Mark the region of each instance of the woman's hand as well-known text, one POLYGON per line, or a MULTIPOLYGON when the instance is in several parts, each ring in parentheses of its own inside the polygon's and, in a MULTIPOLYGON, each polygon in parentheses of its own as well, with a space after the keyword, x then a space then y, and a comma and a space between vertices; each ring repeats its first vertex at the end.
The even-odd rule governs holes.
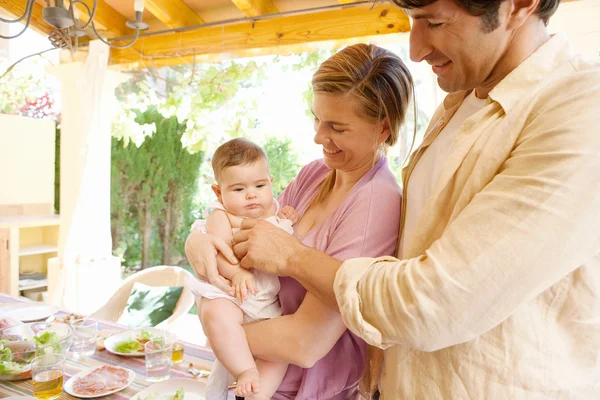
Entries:
POLYGON ((192 231, 186 240, 185 247, 185 252, 188 259, 198 278, 207 281, 227 293, 234 295, 229 281, 219 274, 217 267, 216 255, 220 252, 230 263, 237 264, 238 262, 230 246, 221 238, 217 236, 203 233, 199 231, 192 231))
POLYGON ((255 268, 265 273, 277 276, 289 276, 288 268, 289 262, 292 258, 300 253, 304 247, 296 238, 290 235, 280 228, 264 220, 255 220, 247 218, 243 220, 240 231, 234 234, 233 239, 235 253, 239 257, 241 266, 248 269, 255 268))

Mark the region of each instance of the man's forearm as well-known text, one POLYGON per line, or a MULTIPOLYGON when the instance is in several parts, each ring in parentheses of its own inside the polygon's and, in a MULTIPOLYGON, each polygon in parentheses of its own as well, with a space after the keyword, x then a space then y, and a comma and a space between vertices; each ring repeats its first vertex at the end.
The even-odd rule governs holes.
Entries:
POLYGON ((338 305, 336 299, 333 288, 336 274, 342 263, 342 262, 318 250, 303 245, 294 255, 290 260, 287 267, 287 275, 297 280, 305 289, 313 294, 323 302, 337 309, 338 305))

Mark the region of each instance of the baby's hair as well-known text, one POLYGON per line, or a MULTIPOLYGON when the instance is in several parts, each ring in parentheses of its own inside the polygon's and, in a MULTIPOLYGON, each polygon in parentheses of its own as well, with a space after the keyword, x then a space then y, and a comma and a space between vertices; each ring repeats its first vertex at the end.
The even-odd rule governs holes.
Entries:
POLYGON ((215 152, 212 159, 212 166, 216 180, 219 181, 221 174, 225 168, 235 166, 252 164, 261 159, 268 161, 267 155, 261 147, 246 139, 242 138, 235 138, 221 145, 215 152))

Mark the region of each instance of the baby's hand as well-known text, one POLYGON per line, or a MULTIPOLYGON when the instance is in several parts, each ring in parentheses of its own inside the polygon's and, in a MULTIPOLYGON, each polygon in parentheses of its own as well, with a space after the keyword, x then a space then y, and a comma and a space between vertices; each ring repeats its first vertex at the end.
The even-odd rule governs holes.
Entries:
POLYGON ((240 305, 247 300, 248 293, 255 294, 257 290, 254 283, 254 278, 253 273, 247 270, 243 269, 234 274, 231 279, 231 284, 234 291, 234 297, 236 297, 240 305))
POLYGON ((299 218, 294 208, 290 206, 286 206, 281 209, 281 210, 278 216, 281 218, 287 219, 291 220, 293 225, 294 225, 298 222, 299 218))

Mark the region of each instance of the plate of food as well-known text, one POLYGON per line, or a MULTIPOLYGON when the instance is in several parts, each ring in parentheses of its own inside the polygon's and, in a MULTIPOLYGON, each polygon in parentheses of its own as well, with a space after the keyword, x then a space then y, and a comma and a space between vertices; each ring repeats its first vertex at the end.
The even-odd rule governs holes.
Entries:
POLYGON ((169 380, 156 383, 144 389, 134 396, 133 395, 132 400, 206 400, 205 396, 206 384, 197 380, 180 378, 169 379, 169 380))
POLYGON ((10 317, 4 317, 0 318, 0 330, 11 327, 17 325, 21 324, 22 322, 10 317))
POLYGON ((103 366, 95 367, 84 370, 71 377, 64 385, 63 389, 66 393, 79 398, 93 398, 105 396, 122 390, 129 386, 135 379, 135 372, 129 369, 116 366, 104 365, 103 366))
POLYGON ((14 303, 0 307, 0 318, 11 318, 23 322, 31 322, 44 320, 46 319, 58 311, 58 307, 48 304, 31 302, 33 303, 14 303))
POLYGON ((72 328, 65 324, 40 322, 36 323, 21 324, 0 330, 0 381, 9 380, 22 380, 31 378, 31 362, 37 356, 45 354, 66 354, 70 347, 72 342, 72 328))
POLYGON ((144 344, 149 341, 164 338, 165 332, 160 329, 145 327, 147 328, 137 328, 114 334, 105 339, 104 343, 105 349, 112 353, 123 356, 130 356, 137 357, 144 356, 144 344))
POLYGON ((69 314, 65 313, 57 313, 52 316, 52 317, 48 319, 48 322, 59 322, 69 324, 85 319, 86 317, 82 315, 70 313, 69 314))

